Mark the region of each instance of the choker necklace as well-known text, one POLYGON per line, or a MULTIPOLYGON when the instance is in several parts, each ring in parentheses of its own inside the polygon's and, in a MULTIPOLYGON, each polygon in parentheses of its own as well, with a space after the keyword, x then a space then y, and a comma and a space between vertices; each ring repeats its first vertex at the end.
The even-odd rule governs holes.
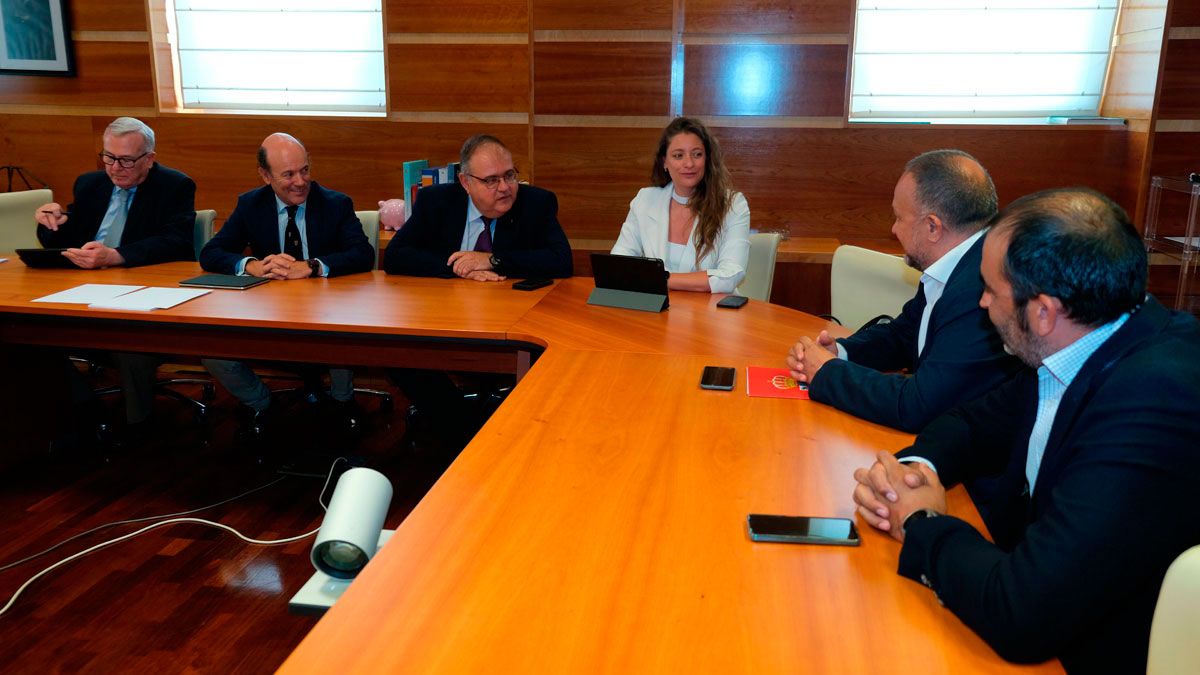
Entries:
POLYGON ((688 205, 690 198, 681 196, 675 193, 673 189, 671 194, 672 200, 682 205, 688 205))

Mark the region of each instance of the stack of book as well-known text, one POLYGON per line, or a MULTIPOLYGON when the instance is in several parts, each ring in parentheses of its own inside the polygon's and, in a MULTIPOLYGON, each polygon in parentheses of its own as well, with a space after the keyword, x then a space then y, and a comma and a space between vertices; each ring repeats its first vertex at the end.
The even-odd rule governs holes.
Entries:
POLYGON ((425 186, 457 182, 460 164, 455 162, 442 166, 430 168, 428 160, 414 160, 403 163, 403 172, 405 203, 405 218, 410 217, 420 188, 425 186))

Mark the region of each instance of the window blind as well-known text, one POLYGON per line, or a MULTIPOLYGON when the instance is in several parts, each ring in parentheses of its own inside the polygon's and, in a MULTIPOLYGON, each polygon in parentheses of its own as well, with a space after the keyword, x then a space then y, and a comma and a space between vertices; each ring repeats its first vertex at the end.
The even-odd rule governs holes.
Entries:
POLYGON ((184 107, 322 111, 360 111, 381 112, 385 110, 384 34, 380 0, 174 0, 179 75, 184 107))
POLYGON ((857 13, 850 118, 1036 117, 1054 115, 1094 115, 1098 112, 1108 65, 1119 0, 860 0, 857 13))

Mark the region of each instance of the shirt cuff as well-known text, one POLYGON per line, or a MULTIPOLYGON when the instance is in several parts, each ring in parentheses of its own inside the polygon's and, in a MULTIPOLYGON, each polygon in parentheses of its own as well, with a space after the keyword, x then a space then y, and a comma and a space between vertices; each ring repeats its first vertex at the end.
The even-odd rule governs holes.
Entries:
POLYGON ((836 347, 837 351, 837 357, 841 359, 849 361, 848 353, 844 346, 839 342, 835 342, 836 347))
POLYGON ((319 277, 329 277, 329 267, 324 263, 318 259, 313 258, 319 263, 320 271, 319 277))
POLYGON ((917 456, 907 456, 898 460, 902 463, 907 463, 911 462, 923 464, 929 468, 935 473, 937 473, 937 468, 931 461, 925 458, 917 456))
POLYGON ((256 260, 256 258, 250 257, 245 257, 235 265, 235 274, 241 276, 247 275, 247 272, 245 270, 248 262, 252 260, 256 260))

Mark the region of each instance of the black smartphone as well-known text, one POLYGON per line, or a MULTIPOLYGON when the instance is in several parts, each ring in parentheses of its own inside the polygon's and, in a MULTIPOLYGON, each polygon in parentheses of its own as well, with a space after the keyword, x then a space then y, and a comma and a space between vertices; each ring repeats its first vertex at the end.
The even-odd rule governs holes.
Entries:
POLYGON ((716 306, 722 308, 737 309, 747 304, 748 298, 744 296, 733 295, 729 295, 717 302, 716 306))
POLYGON ((853 520, 841 518, 787 516, 756 514, 749 514, 747 521, 750 538, 754 541, 853 546, 860 546, 860 538, 853 520))
POLYGON ((547 286, 553 283, 551 279, 532 279, 532 278, 514 282, 511 287, 515 290, 530 291, 547 286))
POLYGON ((728 391, 733 389, 735 380, 736 372, 735 368, 710 366, 706 366, 703 371, 700 386, 705 389, 722 390, 728 391))

